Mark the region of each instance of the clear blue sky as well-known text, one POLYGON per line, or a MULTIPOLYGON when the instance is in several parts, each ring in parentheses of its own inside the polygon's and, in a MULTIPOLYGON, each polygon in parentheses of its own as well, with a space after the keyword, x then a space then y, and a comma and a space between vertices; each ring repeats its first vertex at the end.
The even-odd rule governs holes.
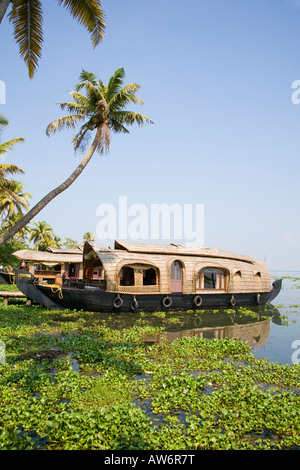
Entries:
POLYGON ((133 108, 155 120, 155 125, 132 129, 130 135, 113 135, 109 156, 95 156, 79 179, 39 214, 33 221, 47 220, 59 237, 71 237, 81 241, 86 230, 96 233, 98 205, 102 203, 118 204, 119 195, 127 195, 128 204, 140 203, 148 206, 155 203, 205 204, 204 244, 267 260, 270 269, 300 270, 300 228, 299 205, 300 145, 300 106, 292 103, 292 82, 300 79, 300 0, 157 0, 103 0, 102 5, 106 15, 106 40, 96 48, 92 48, 89 35, 56 1, 44 1, 44 45, 38 71, 32 80, 28 79, 27 71, 12 37, 12 28, 6 17, 0 26, 1 56, 0 77, 6 84, 6 104, 0 104, 0 112, 9 119, 10 125, 3 135, 3 140, 24 135, 26 141, 16 147, 6 160, 17 164, 26 170, 22 180, 33 196, 31 206, 52 189, 68 177, 82 157, 74 154, 71 142, 73 133, 65 131, 49 138, 44 134, 48 123, 63 114, 55 103, 68 100, 68 90, 73 90, 82 68, 94 73, 106 83, 116 68, 125 67, 126 83, 135 82, 141 85, 139 93, 145 104, 133 108))

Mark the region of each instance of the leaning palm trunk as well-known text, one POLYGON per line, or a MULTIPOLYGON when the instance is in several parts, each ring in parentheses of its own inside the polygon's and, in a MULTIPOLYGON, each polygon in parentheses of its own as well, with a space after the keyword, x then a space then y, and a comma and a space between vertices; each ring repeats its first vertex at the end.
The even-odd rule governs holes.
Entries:
POLYGON ((82 161, 68 179, 53 190, 45 196, 23 217, 12 227, 8 229, 5 233, 0 236, 0 245, 1 245, 11 238, 32 220, 43 208, 57 196, 68 188, 78 177, 80 175, 91 159, 95 151, 99 146, 99 144, 103 130, 102 130, 100 126, 97 130, 96 135, 93 142, 82 161))

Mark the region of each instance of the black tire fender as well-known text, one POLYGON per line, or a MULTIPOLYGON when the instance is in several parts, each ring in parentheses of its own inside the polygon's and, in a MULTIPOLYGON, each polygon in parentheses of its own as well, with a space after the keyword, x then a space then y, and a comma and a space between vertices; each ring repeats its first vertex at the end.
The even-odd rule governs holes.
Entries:
POLYGON ((196 295, 193 300, 193 302, 196 307, 200 307, 202 304, 202 297, 200 295, 196 295))
POLYGON ((172 304, 172 298, 168 296, 167 296, 163 298, 162 303, 165 308, 169 308, 172 304))
POLYGON ((116 297, 113 302, 113 306, 116 308, 118 308, 118 309, 122 307, 123 303, 123 299, 120 297, 116 297))
POLYGON ((138 307, 138 303, 136 299, 134 298, 131 303, 131 308, 132 310, 136 310, 138 307))

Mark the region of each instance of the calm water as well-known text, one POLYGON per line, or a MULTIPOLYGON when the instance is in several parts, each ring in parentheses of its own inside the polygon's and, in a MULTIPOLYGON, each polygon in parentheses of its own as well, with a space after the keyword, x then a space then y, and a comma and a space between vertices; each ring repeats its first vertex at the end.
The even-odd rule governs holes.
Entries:
POLYGON ((274 299, 273 304, 280 313, 280 322, 272 320, 270 323, 270 329, 268 337, 265 344, 253 348, 254 355, 258 358, 268 358, 273 362, 277 362, 281 364, 291 364, 294 362, 300 362, 300 272, 281 271, 279 272, 271 272, 272 278, 283 278, 283 282, 282 289, 278 297, 274 299), (298 346, 295 342, 298 341, 298 346), (292 347, 294 343, 294 348, 292 347))
POLYGON ((140 314, 136 313, 122 313, 110 315, 106 314, 96 314, 98 322, 104 321, 110 328, 121 329, 131 327, 135 325, 152 327, 157 325, 162 331, 155 335, 145 337, 144 341, 151 343, 160 343, 164 341, 171 341, 184 336, 194 336, 208 338, 222 338, 226 337, 239 339, 247 342, 251 347, 255 357, 269 359, 273 362, 284 364, 300 363, 300 272, 280 272, 271 272, 272 281, 279 278, 283 279, 282 289, 280 293, 271 305, 232 309, 233 308, 208 310, 199 314, 192 312, 161 312, 140 314))

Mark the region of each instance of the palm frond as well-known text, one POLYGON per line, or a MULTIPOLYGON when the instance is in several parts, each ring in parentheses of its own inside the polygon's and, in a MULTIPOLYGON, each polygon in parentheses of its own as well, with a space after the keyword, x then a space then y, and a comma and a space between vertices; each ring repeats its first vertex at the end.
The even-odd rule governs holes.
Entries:
POLYGON ((125 76, 125 72, 124 68, 120 68, 115 71, 113 75, 109 80, 107 87, 106 99, 108 101, 106 102, 110 102, 112 98, 121 88, 122 87, 125 76))
POLYGON ((104 98, 103 91, 103 87, 99 86, 99 82, 97 82, 95 75, 91 73, 84 70, 83 69, 79 77, 80 82, 76 85, 76 92, 78 92, 85 87, 86 91, 87 99, 90 103, 90 105, 95 105, 97 101, 104 98))
POLYGON ((79 122, 87 116, 84 114, 78 114, 76 115, 69 115, 58 119, 53 121, 47 126, 46 133, 48 136, 52 133, 54 133, 65 128, 72 128, 74 129, 79 122))
POLYGON ((5 175, 9 175, 20 174, 20 173, 24 174, 24 170, 17 166, 12 164, 0 164, 0 176, 1 178, 5 176, 5 175))
MULTIPOLYGON (((16 183, 19 183, 14 181, 10 183, 13 183, 12 189, 8 189, 8 188, 3 189, 2 196, 0 202, 3 207, 5 206, 8 207, 8 206, 12 207, 12 205, 16 205, 19 211, 20 210, 22 205, 27 211, 29 205, 25 195, 20 195, 15 192, 16 187, 16 183)), ((11 210, 8 212, 12 212, 11 210)))
POLYGON ((90 130, 87 124, 86 124, 81 127, 81 128, 78 134, 75 135, 72 141, 74 146, 75 152, 79 150, 83 152, 86 148, 90 140, 91 136, 90 130))
POLYGON ((132 125, 136 123, 140 126, 146 123, 152 124, 154 123, 151 119, 144 115, 135 112, 123 110, 124 111, 117 111, 113 113, 114 119, 119 122, 119 123, 132 125))
POLYGON ((2 132, 3 128, 9 124, 6 118, 2 115, 0 115, 0 132, 2 132))
POLYGON ((122 124, 118 121, 112 118, 111 117, 109 122, 112 130, 116 133, 124 133, 128 134, 130 133, 128 129, 122 124))
POLYGON ((39 0, 15 0, 12 2, 12 9, 8 16, 10 21, 13 25, 14 31, 14 36, 19 48, 20 55, 24 60, 28 68, 29 77, 32 78, 37 68, 38 60, 40 59, 43 40, 42 23, 43 23, 42 14, 42 8, 39 0))
POLYGON ((114 95, 110 98, 109 104, 111 109, 117 109, 115 110, 123 109, 126 105, 130 103, 135 104, 144 104, 142 100, 134 94, 141 87, 137 84, 131 83, 120 90, 114 95))
POLYGON ((22 137, 19 138, 11 139, 12 140, 0 144, 0 155, 3 155, 9 151, 12 150, 16 143, 24 142, 25 139, 22 137))
POLYGON ((83 105, 79 103, 69 102, 63 102, 58 104, 60 105, 60 106, 62 110, 68 109, 69 113, 80 114, 86 114, 87 110, 83 105))
POLYGON ((105 25, 105 17, 99 0, 59 0, 59 4, 64 6, 80 24, 81 24, 91 33, 91 37, 94 48, 104 39, 105 25))
MULTIPOLYGON (((83 69, 82 70, 79 76, 79 84, 76 86, 81 88, 86 85, 84 84, 87 82, 89 82, 95 86, 96 86, 96 75, 83 69)), ((78 92, 78 87, 77 90, 78 92)))
POLYGON ((90 105, 90 103, 88 99, 85 95, 82 94, 77 91, 71 91, 70 94, 77 104, 79 104, 83 106, 84 107, 89 107, 90 105))

